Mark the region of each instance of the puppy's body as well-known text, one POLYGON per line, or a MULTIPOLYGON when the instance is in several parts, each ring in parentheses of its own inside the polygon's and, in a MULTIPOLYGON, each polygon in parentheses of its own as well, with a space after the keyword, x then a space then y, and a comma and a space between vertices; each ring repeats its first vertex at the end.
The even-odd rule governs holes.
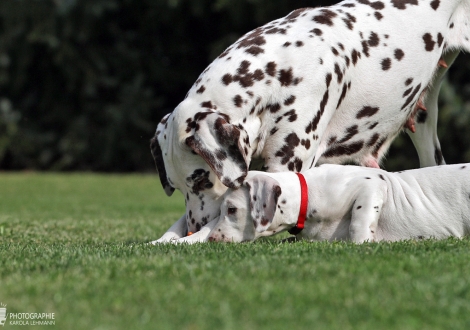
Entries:
MULTIPOLYGON (((426 168, 395 173, 391 173, 381 170, 353 166, 325 165, 306 171, 304 175, 308 186, 308 194, 309 198, 305 228, 297 237, 312 240, 350 240, 360 243, 366 241, 394 241, 413 238, 442 238, 450 236, 460 237, 470 234, 470 164, 460 164, 426 168)), ((247 178, 247 186, 237 190, 229 190, 224 197, 220 218, 209 236, 210 241, 246 241, 253 240, 261 236, 269 236, 295 226, 298 217, 300 205, 300 184, 295 173, 272 173, 250 172, 247 178)))

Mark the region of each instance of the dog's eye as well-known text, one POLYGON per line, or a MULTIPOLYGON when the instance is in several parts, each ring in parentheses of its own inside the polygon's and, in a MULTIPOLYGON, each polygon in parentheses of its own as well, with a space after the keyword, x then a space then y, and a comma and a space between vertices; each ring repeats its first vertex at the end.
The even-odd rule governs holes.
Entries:
POLYGON ((233 215, 236 214, 237 210, 237 208, 233 207, 229 207, 228 209, 228 213, 229 215, 233 215))

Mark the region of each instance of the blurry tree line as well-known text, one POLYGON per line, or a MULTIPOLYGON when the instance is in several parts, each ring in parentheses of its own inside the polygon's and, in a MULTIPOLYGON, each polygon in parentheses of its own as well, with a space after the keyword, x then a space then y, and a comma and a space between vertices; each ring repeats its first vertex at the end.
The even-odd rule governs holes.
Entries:
MULTIPOLYGON (((333 4, 338 1, 274 0, 0 0, 0 169, 128 171, 148 171, 154 168, 149 148, 149 141, 161 117, 174 109, 206 66, 228 46, 245 33, 274 19, 281 17, 298 8, 333 4)), ((470 161, 470 89, 470 63, 468 55, 460 55, 452 69, 442 90, 439 132, 445 158, 449 163, 470 161)), ((401 137, 393 146, 386 165, 387 169, 400 169, 414 167, 418 164, 414 149, 406 137, 401 137)))

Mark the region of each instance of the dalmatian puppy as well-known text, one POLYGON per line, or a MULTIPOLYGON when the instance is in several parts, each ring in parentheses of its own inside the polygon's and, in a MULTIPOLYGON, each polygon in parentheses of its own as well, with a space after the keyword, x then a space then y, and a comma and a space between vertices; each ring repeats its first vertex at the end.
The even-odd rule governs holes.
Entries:
POLYGON ((304 184, 293 172, 271 173, 250 171, 242 187, 236 190, 230 189, 224 194, 220 217, 209 236, 209 241, 239 242, 252 241, 263 236, 270 236, 285 230, 295 230, 297 238, 314 241, 323 240, 350 240, 357 243, 368 241, 393 241, 417 238, 443 238, 451 236, 460 237, 470 234, 470 164, 446 165, 392 173, 378 169, 330 164, 326 164, 303 172, 304 184), (300 221, 305 221, 303 230, 298 229, 300 221), (302 194, 306 197, 302 200, 302 194))
POLYGON ((176 188, 185 195, 186 213, 156 242, 165 242, 184 237, 188 231, 196 232, 218 216, 221 197, 228 188, 236 189, 242 185, 249 169, 259 169, 269 172, 304 171, 318 164, 351 162, 365 166, 378 168, 381 160, 395 136, 405 127, 417 134, 413 141, 419 154, 422 167, 444 163, 436 133, 437 101, 441 78, 460 50, 470 51, 470 0, 384 0, 380 1, 347 0, 331 7, 298 9, 245 35, 226 50, 202 73, 181 103, 161 121, 151 142, 151 148, 162 185, 169 196, 176 188))

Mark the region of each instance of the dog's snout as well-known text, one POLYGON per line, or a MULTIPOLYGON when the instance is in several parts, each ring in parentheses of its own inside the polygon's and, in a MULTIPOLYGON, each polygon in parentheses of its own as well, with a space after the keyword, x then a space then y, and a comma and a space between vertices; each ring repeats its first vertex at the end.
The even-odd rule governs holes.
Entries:
POLYGON ((209 242, 216 242, 216 238, 212 236, 211 235, 208 239, 209 242))

